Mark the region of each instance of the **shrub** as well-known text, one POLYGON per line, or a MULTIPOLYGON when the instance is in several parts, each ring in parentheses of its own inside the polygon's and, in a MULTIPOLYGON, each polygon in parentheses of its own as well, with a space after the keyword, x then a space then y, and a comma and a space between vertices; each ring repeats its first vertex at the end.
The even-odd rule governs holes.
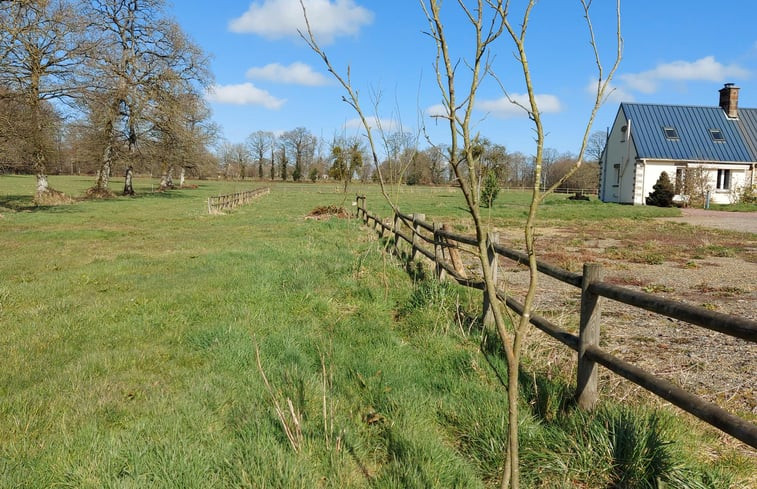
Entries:
POLYGON ((673 198, 675 191, 667 173, 666 172, 662 172, 656 183, 653 187, 653 191, 646 199, 646 204, 649 205, 661 207, 671 207, 673 202, 673 198))
POLYGON ((492 207, 493 203, 497 196, 499 191, 499 184, 495 171, 489 170, 486 175, 481 191, 481 205, 488 208, 492 207))
POLYGON ((757 203, 757 193, 755 191, 753 186, 747 184, 742 190, 741 194, 738 200, 741 203, 748 204, 752 204, 757 203))

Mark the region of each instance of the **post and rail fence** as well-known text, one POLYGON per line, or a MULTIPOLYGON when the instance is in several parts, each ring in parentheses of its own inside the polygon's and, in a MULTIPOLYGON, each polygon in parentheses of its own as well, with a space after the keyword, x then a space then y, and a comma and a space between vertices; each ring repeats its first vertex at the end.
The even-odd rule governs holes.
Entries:
MULTIPOLYGON (((577 403, 582 408, 591 410, 598 400, 598 379, 597 364, 602 366, 754 448, 757 448, 757 426, 681 388, 666 380, 612 355, 599 347, 602 301, 609 299, 757 344, 757 321, 716 312, 604 282, 600 264, 584 264, 582 275, 537 260, 538 272, 581 289, 579 334, 575 335, 562 329, 543 316, 532 313, 530 323, 577 353, 577 403)), ((356 199, 356 216, 379 233, 382 238, 387 230, 393 237, 395 251, 403 240, 411 246, 411 258, 422 255, 432 262, 438 279, 450 277, 463 286, 481 290, 485 288, 484 280, 467 277, 454 255, 460 244, 477 246, 477 238, 451 232, 437 223, 428 223, 422 214, 405 214, 397 210, 388 222, 366 210, 366 196, 358 195, 356 199), (422 243, 432 244, 433 250, 426 249, 422 243)), ((487 237, 488 265, 496 276, 499 256, 523 264, 528 263, 527 255, 523 252, 503 247, 498 243, 497 236, 491 234, 487 237)), ((498 288, 496 297, 515 313, 522 314, 524 307, 519 301, 498 288)), ((485 292, 482 316, 486 322, 490 307, 485 292)))
POLYGON ((269 186, 257 189, 217 196, 209 197, 207 203, 209 214, 217 213, 227 209, 232 209, 249 203, 258 197, 271 193, 269 186))

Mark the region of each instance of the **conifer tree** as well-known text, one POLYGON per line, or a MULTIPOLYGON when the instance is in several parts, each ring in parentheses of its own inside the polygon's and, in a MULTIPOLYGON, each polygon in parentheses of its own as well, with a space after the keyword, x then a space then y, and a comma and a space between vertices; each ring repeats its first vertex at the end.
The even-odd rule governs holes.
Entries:
POLYGON ((668 174, 666 172, 662 172, 656 183, 653 187, 653 191, 646 199, 646 204, 649 205, 661 207, 671 207, 673 202, 673 198, 675 191, 672 183, 669 178, 668 174))

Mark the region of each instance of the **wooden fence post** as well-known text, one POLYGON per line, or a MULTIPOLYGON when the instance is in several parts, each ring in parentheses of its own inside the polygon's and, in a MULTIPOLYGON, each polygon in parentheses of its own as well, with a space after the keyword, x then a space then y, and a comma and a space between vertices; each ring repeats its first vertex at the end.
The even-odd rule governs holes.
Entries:
POLYGON ((441 227, 437 222, 433 224, 434 253, 435 271, 437 279, 441 282, 445 280, 446 276, 446 271, 441 265, 441 261, 443 258, 443 251, 441 238, 439 234, 441 227))
POLYGON ((587 346, 598 346, 600 335, 601 307, 601 297, 589 292, 589 287, 592 283, 601 281, 604 274, 600 265, 588 263, 583 268, 579 334, 579 342, 576 397, 579 407, 588 410, 592 410, 598 399, 598 376, 596 363, 585 358, 585 354, 587 346))
MULTIPOLYGON (((487 259, 493 281, 496 287, 498 277, 498 256, 494 249, 494 244, 499 242, 499 233, 489 233, 487 236, 486 248, 487 246, 487 259)), ((490 302, 486 289, 483 290, 483 310, 482 317, 485 325, 489 325, 494 324, 494 319, 493 306, 490 302)))
POLYGON ((425 214, 417 214, 413 213, 412 243, 411 260, 414 260, 417 253, 417 248, 418 246, 417 241, 419 237, 420 230, 420 226, 418 223, 419 220, 424 222, 425 218, 425 214))
POLYGON ((399 234, 401 223, 401 219, 398 211, 395 211, 394 216, 393 228, 394 238, 394 244, 395 254, 399 256, 399 234))

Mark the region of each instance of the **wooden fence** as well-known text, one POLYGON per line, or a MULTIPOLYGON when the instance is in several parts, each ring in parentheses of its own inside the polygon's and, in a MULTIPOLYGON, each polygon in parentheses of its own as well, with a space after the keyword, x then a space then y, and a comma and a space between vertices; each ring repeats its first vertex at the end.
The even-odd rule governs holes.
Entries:
MULTIPOLYGON (((585 264, 581 275, 538 261, 538 271, 581 290, 579 334, 575 335, 563 330, 542 316, 532 314, 530 322, 540 330, 577 352, 578 361, 577 378, 577 402, 582 408, 591 409, 597 401, 598 364, 651 392, 715 427, 757 449, 757 426, 728 412, 716 405, 691 394, 668 381, 614 356, 599 348, 602 299, 607 298, 757 344, 757 322, 713 311, 603 282, 601 266, 594 264, 585 264)), ((367 211, 365 196, 357 196, 357 217, 378 231, 382 238, 387 231, 393 236, 395 249, 403 240, 411 246, 411 259, 421 254, 433 263, 439 280, 448 275, 462 285, 481 290, 485 287, 483 280, 464 276, 454 262, 454 254, 449 253, 461 244, 477 246, 477 238, 451 232, 436 223, 427 223, 424 215, 396 213, 389 223, 367 211), (432 245, 433 249, 424 248, 423 243, 432 245)), ((496 236, 490 235, 487 240, 488 264, 496 278, 499 256, 524 264, 529 263, 525 253, 503 247, 497 243, 496 236)), ((509 308, 519 314, 523 313, 523 305, 501 290, 497 290, 497 297, 509 308)), ((489 306, 484 292, 483 317, 486 319, 489 306)))
POLYGON ((270 193, 270 187, 263 187, 263 188, 219 196, 209 197, 207 202, 209 214, 216 213, 228 209, 232 209, 249 203, 257 197, 270 193))

